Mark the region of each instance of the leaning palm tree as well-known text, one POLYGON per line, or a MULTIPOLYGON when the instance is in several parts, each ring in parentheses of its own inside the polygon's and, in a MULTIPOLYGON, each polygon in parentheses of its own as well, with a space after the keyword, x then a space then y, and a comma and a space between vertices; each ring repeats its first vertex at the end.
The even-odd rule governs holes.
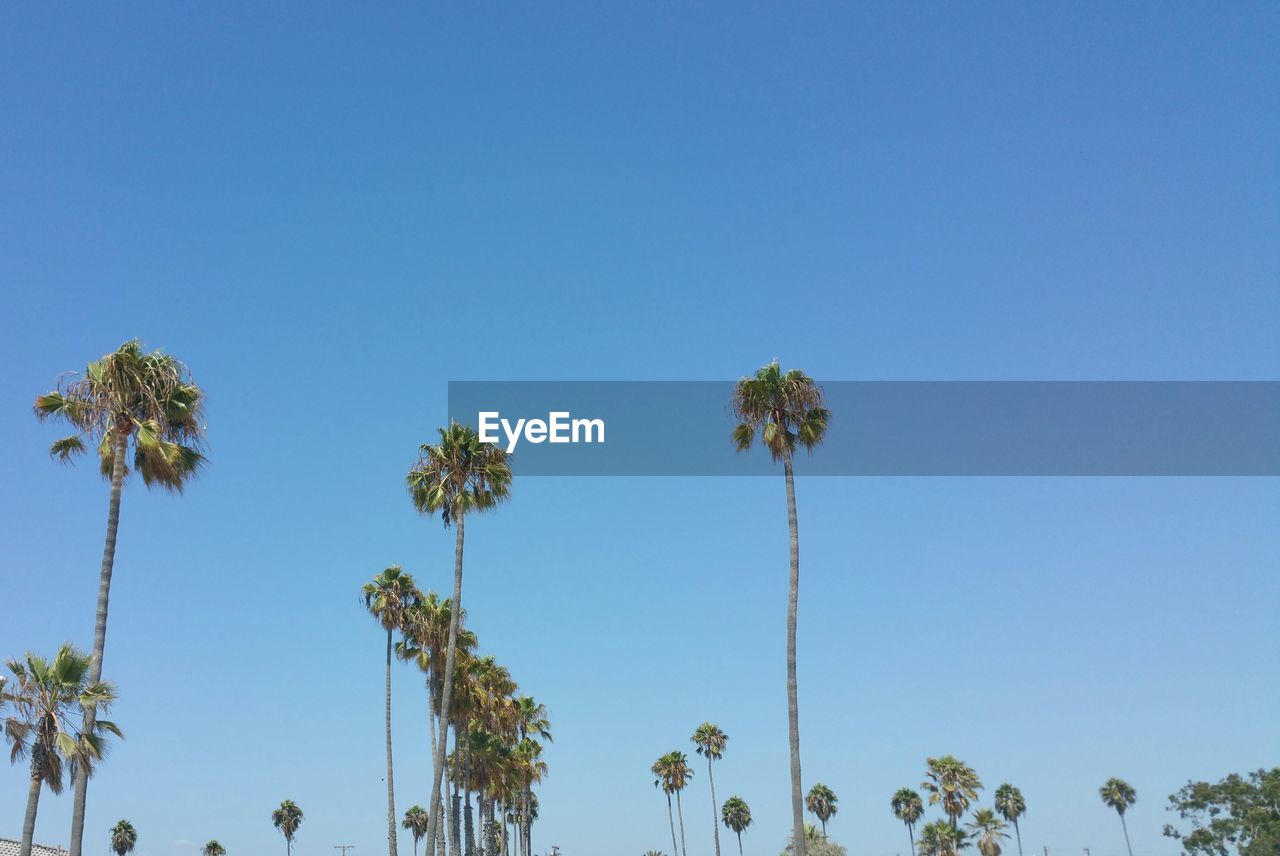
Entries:
POLYGON ((137 842, 137 831, 128 820, 122 819, 115 824, 110 831, 110 850, 119 856, 126 856, 134 850, 137 842))
MULTIPOLYGON (((140 341, 132 340, 87 366, 84 375, 64 374, 54 390, 37 398, 33 408, 38 419, 64 420, 76 433, 52 443, 50 454, 65 462, 88 449, 87 441, 96 445, 102 472, 111 482, 106 533, 100 576, 91 667, 87 677, 89 684, 100 682, 123 482, 129 470, 126 459, 132 445, 134 466, 148 487, 158 486, 179 494, 205 461, 201 451, 203 435, 203 393, 181 361, 158 351, 146 352, 140 341)), ((81 856, 88 770, 79 766, 73 770, 74 795, 69 856, 81 856)), ((96 711, 87 710, 86 731, 92 732, 96 711)))
POLYGON ((696 729, 691 739, 695 745, 697 753, 706 757, 708 766, 708 775, 711 793, 713 813, 713 824, 715 851, 716 856, 720 856, 720 848, 716 810, 717 805, 712 766, 712 761, 721 759, 727 743, 727 735, 717 726, 709 722, 705 722, 696 729))
POLYGON ((304 819, 303 813, 299 806, 291 800, 286 799, 281 803, 280 807, 272 812, 272 823, 285 836, 287 847, 287 856, 291 856, 291 846, 293 838, 304 819))
POLYGON ((441 783, 445 766, 445 743, 449 726, 459 621, 463 606, 462 595, 464 534, 465 520, 468 514, 492 508, 509 497, 512 476, 506 452, 498 446, 481 442, 475 430, 452 422, 448 428, 439 429, 440 442, 435 445, 424 444, 420 448, 420 457, 407 474, 406 483, 415 507, 422 514, 431 515, 439 512, 446 528, 453 524, 456 529, 453 596, 440 709, 440 735, 433 760, 432 791, 429 807, 428 840, 434 841, 439 818, 441 783))
POLYGON ((108 683, 89 679, 93 659, 68 644, 61 645, 52 662, 28 652, 24 661, 11 660, 6 664, 14 679, 12 688, 6 682, 1 699, 14 709, 3 721, 4 734, 11 746, 11 761, 16 762, 30 755, 28 796, 20 846, 20 856, 30 856, 41 788, 46 787, 55 794, 62 792, 64 763, 90 774, 105 750, 106 735, 123 736, 111 721, 92 718, 89 712, 99 707, 105 712, 115 698, 114 688, 108 683))
POLYGON ((225 856, 226 852, 225 848, 216 840, 211 840, 202 847, 202 856, 225 856))
POLYGON ((1118 778, 1111 777, 1099 790, 1102 801, 1107 805, 1115 809, 1120 818, 1129 855, 1132 856, 1132 850, 1127 832, 1127 824, 1125 820, 1125 813, 1127 809, 1136 803, 1136 791, 1126 782, 1118 778))
POLYGON ((1026 811, 1026 806, 1023 796, 1018 788, 1005 782, 997 788, 994 795, 994 807, 1006 821, 1013 824, 1018 846, 1019 856, 1022 856, 1022 848, 1020 836, 1019 819, 1026 811))
POLYGON ((390 566, 362 588, 366 607, 386 631, 385 675, 385 731, 388 843, 390 856, 398 856, 394 802, 394 781, 392 747, 392 676, 393 634, 404 629, 406 612, 421 598, 412 578, 398 566, 390 566))
POLYGON ((929 793, 929 805, 940 804, 947 815, 952 829, 958 829, 958 820, 968 808, 972 801, 977 799, 977 791, 982 789, 983 785, 974 770, 952 755, 939 758, 927 758, 927 778, 920 787, 929 793))
POLYGON ((804 812, 800 754, 798 700, 796 668, 796 636, 799 571, 799 542, 793 471, 793 453, 801 446, 810 451, 823 440, 831 416, 823 404, 823 390, 808 376, 798 369, 783 373, 777 360, 757 371, 753 377, 741 379, 735 386, 732 402, 734 413, 739 422, 733 432, 733 441, 740 452, 749 449, 758 435, 775 462, 781 461, 784 469, 790 537, 790 575, 787 620, 787 683, 793 837, 796 856, 804 856, 804 812))
POLYGON ((891 807, 895 816, 906 825, 909 835, 909 839, 913 856, 916 852, 914 833, 914 827, 924 813, 923 801, 918 793, 910 788, 904 787, 895 792, 891 800, 891 807))
POLYGON ((982 808, 975 811, 971 822, 966 824, 966 828, 976 839, 977 846, 982 856, 1001 856, 1002 848, 1000 842, 1008 838, 1006 830, 1007 824, 991 809, 982 808))
POLYGON ((414 844, 414 853, 417 856, 418 843, 425 834, 428 820, 428 812, 419 805, 415 805, 406 810, 402 823, 403 828, 411 831, 414 844))
POLYGON ((958 856, 960 851, 969 845, 965 833, 946 820, 937 820, 925 825, 922 829, 919 841, 919 856, 958 856))
POLYGON ((837 797, 833 790, 824 784, 818 783, 811 788, 806 797, 806 807, 820 820, 823 838, 826 839, 826 822, 837 813, 837 797))
POLYGON ((725 826, 735 832, 739 845, 740 856, 743 852, 741 837, 742 832, 751 825, 752 821, 751 811, 747 803, 741 798, 737 796, 731 796, 723 805, 721 811, 721 817, 725 826))

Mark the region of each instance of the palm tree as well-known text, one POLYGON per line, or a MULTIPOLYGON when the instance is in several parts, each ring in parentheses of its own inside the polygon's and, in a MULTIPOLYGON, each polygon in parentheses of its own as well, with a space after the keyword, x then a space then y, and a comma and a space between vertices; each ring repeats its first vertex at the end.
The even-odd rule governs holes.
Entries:
POLYGON ((983 786, 975 771, 954 756, 949 755, 939 758, 928 758, 927 778, 920 787, 929 793, 929 805, 940 804, 948 817, 952 829, 958 829, 958 819, 962 816, 983 786))
POLYGON ((137 842, 137 831, 128 820, 122 819, 115 824, 110 831, 110 850, 119 856, 126 856, 134 850, 137 842))
POLYGON ((837 796, 828 786, 818 783, 813 786, 808 793, 806 799, 807 808, 818 818, 821 824, 823 838, 826 838, 826 822, 837 813, 837 796))
POLYGON ((518 761, 517 768, 521 773, 521 791, 517 797, 521 802, 522 818, 525 822, 522 833, 525 848, 528 853, 532 853, 531 838, 532 814, 529 808, 532 798, 532 785, 541 780, 546 770, 546 763, 538 760, 542 747, 535 738, 553 742, 547 708, 530 696, 522 695, 515 698, 513 711, 516 733, 520 741, 516 748, 518 761))
POLYGON ((695 745, 697 753, 706 757, 708 766, 708 774, 712 800, 714 841, 716 856, 720 856, 720 847, 716 812, 717 802, 713 775, 712 762, 721 759, 727 743, 727 735, 717 726, 709 722, 705 722, 696 729, 691 739, 695 745))
POLYGON ((216 840, 211 840, 202 847, 202 856, 225 856, 226 852, 225 848, 216 840))
POLYGON ((419 805, 412 805, 405 813, 402 823, 403 828, 411 831, 413 838, 415 856, 417 856, 417 850, 420 839, 425 835, 428 821, 428 812, 419 805))
POLYGON ((297 830, 303 822, 304 816, 299 806, 291 800, 286 799, 281 803, 280 807, 272 812, 272 823, 285 836, 287 847, 287 856, 291 856, 291 843, 297 830))
POLYGON ((677 814, 679 818, 680 832, 680 846, 676 844, 674 820, 672 825, 673 848, 677 856, 682 853, 687 856, 687 850, 680 794, 693 776, 692 770, 688 767, 687 755, 677 750, 662 755, 650 769, 656 777, 655 787, 660 787, 667 796, 670 820, 671 806, 671 795, 675 793, 677 814))
POLYGON ((645 852, 642 856, 666 856, 659 850, 654 850, 652 849, 645 852))
POLYGON ((924 806, 920 795, 915 791, 904 786, 895 792, 891 800, 891 807, 895 816, 905 824, 908 830, 912 854, 916 852, 915 841, 913 832, 914 826, 920 819, 924 812, 924 806))
POLYGON ((392 747, 392 682, 391 671, 394 633, 404 628, 406 612, 420 597, 412 577, 397 566, 390 566, 362 588, 366 607, 386 631, 385 677, 385 729, 388 842, 390 856, 397 856, 398 851, 394 802, 394 781, 392 747))
POLYGON ((433 840, 439 819, 440 790, 445 763, 444 745, 449 723, 454 668, 462 600, 463 559, 465 518, 470 513, 492 508, 508 497, 512 476, 505 451, 498 446, 482 443, 474 429, 451 422, 448 428, 439 429, 440 442, 435 445, 421 445, 419 459, 406 475, 406 483, 415 507, 420 513, 429 515, 439 511, 445 527, 456 524, 454 579, 450 628, 446 653, 440 713, 440 737, 433 760, 432 793, 429 808, 428 840, 433 840))
POLYGON ((1019 819, 1027 811, 1023 796, 1018 788, 1005 782, 997 788, 994 795, 994 807, 1005 820, 1013 824, 1018 845, 1019 856, 1022 856, 1022 848, 1020 836, 1019 819))
MULTIPOLYGON (((87 450, 86 440, 96 444, 102 472, 111 482, 106 535, 101 569, 91 666, 86 681, 94 685, 101 680, 110 590, 116 546, 122 488, 128 469, 126 460, 132 440, 134 465, 148 487, 158 486, 179 494, 205 461, 202 454, 204 393, 193 381, 186 367, 175 358, 157 351, 146 353, 140 341, 130 340, 97 361, 89 363, 83 376, 65 374, 54 390, 37 398, 33 408, 38 419, 63 419, 76 433, 52 443, 49 453, 64 462, 87 450)), ((88 770, 85 766, 73 769, 74 792, 70 856, 81 856, 88 770)), ((85 731, 92 734, 96 710, 86 711, 85 731)))
POLYGON ((919 841, 919 856, 958 856, 959 851, 968 846, 967 838, 964 832, 945 820, 937 820, 925 825, 922 829, 919 841))
POLYGON ((822 389, 799 369, 783 373, 775 360, 757 371, 753 377, 742 379, 736 384, 732 401, 734 413, 739 422, 733 433, 733 441, 740 452, 750 448, 757 434, 775 461, 783 461, 790 537, 790 577, 787 622, 787 682, 793 834, 797 856, 804 856, 802 780, 800 758, 796 664, 796 635, 799 571, 799 542, 792 459, 798 445, 810 451, 822 442, 831 415, 823 405, 822 389))
POLYGON ((739 845, 740 856, 743 852, 741 838, 741 833, 752 824, 751 812, 747 803, 741 798, 737 796, 731 796, 723 805, 721 811, 721 817, 725 826, 735 832, 739 845))
POLYGON ((4 719, 3 730, 11 746, 11 761, 16 762, 30 755, 30 781, 19 856, 30 856, 41 788, 46 785, 55 795, 62 792, 64 762, 90 772, 105 750, 105 735, 123 736, 111 721, 89 719, 89 710, 96 706, 106 711, 115 697, 115 689, 108 683, 89 680, 88 674, 92 667, 91 658, 67 644, 61 645, 52 662, 28 652, 24 661, 9 660, 7 666, 15 681, 11 689, 6 682, 0 701, 13 706, 13 713, 4 719))
POLYGON ((991 809, 982 808, 974 812, 972 821, 966 825, 966 829, 977 838, 977 846, 982 856, 1001 856, 1001 841, 1008 838, 1006 830, 1007 824, 997 816, 996 812, 991 809))
POLYGON ((1132 850, 1127 832, 1127 825, 1125 821, 1125 811, 1136 802, 1136 791, 1126 782, 1118 778, 1112 777, 1099 790, 1102 802, 1116 810, 1121 820, 1129 856, 1132 856, 1132 850))

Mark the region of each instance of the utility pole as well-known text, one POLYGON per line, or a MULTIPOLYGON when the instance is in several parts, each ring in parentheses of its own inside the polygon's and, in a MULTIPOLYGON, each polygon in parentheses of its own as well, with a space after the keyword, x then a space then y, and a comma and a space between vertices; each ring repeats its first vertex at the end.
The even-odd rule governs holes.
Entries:
POLYGON ((346 856, 347 850, 351 849, 355 849, 355 845, 335 845, 333 849, 337 849, 342 851, 340 856, 346 856))

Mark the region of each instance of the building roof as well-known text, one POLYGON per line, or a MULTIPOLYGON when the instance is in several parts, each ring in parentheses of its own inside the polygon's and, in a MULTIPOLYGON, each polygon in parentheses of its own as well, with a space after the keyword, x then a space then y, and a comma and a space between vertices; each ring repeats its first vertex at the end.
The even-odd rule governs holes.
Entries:
MULTIPOLYGON (((68 856, 68 851, 59 847, 52 847, 33 843, 32 856, 68 856)), ((0 856, 17 856, 20 852, 20 841, 0 837, 0 856)))

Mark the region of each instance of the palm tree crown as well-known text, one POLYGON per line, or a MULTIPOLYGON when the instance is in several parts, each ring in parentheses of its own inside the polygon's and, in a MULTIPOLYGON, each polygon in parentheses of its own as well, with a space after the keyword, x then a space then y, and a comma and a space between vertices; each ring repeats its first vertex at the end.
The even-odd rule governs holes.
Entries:
POLYGON ((419 805, 414 805, 405 811, 402 823, 403 828, 411 831, 413 837, 415 853, 416 854, 419 841, 425 835, 428 821, 428 812, 419 805))
POLYGON ((977 839, 977 846, 982 856, 1000 856, 1002 848, 1000 842, 1009 837, 1005 830, 1007 825, 992 809, 982 808, 974 812, 972 822, 966 824, 966 829, 977 839))
POLYGON ((211 840, 202 847, 202 856, 225 856, 226 852, 225 848, 216 840, 211 840))
POLYGON ((1019 819, 1026 813, 1026 805, 1021 791, 1016 787, 1005 782, 997 788, 994 795, 994 806, 996 811, 1007 821, 1014 825, 1020 856, 1022 852, 1020 834, 1019 819))
POLYGON ((927 758, 928 778, 922 783, 921 788, 929 793, 929 801, 931 805, 940 803, 953 828, 957 827, 958 820, 968 808, 972 801, 977 799, 977 791, 984 787, 974 770, 953 756, 948 755, 940 758, 927 758))
POLYGON ((287 841, 287 850, 291 853, 291 845, 293 838, 304 819, 303 813, 299 806, 291 800, 285 799, 280 806, 272 812, 272 820, 274 827, 281 831, 287 841))
POLYGON ((968 846, 967 836, 964 832, 945 820, 938 820, 925 825, 922 829, 919 841, 919 850, 920 856, 958 856, 960 850, 968 846))
POLYGON ((757 434, 775 461, 791 457, 799 445, 809 450, 823 441, 831 415, 824 405, 822 389, 810 377, 800 370, 782 371, 776 359, 757 371, 753 377, 740 379, 735 387, 732 403, 734 413, 739 422, 733 433, 734 443, 741 452, 750 448, 757 434))
POLYGON ((1116 810, 1122 817, 1127 809, 1136 803, 1136 791, 1126 782, 1118 778, 1112 777, 1099 789, 1100 796, 1104 804, 1116 810))
POLYGON ((469 512, 488 510, 508 498, 512 476, 506 451, 495 445, 482 443, 473 427, 451 423, 449 427, 439 429, 440 442, 435 445, 421 445, 419 459, 406 476, 406 483, 415 506, 420 513, 429 514, 439 512, 446 527, 469 512))
POLYGON ((911 788, 903 787, 894 793, 891 799, 891 808, 895 816, 905 824, 908 830, 910 844, 914 854, 915 848, 914 827, 924 814, 924 806, 921 796, 911 788))
POLYGON ((120 856, 125 856, 133 851, 137 842, 137 831, 128 820, 122 819, 115 824, 110 831, 110 850, 120 856))
POLYGON ((824 784, 818 783, 811 787, 806 797, 806 805, 809 811, 817 817, 822 825, 823 837, 826 835, 825 825, 828 820, 837 813, 837 797, 833 790, 824 784))
POLYGON ((697 754, 702 755, 711 760, 717 760, 721 759, 727 744, 728 737, 719 727, 709 722, 705 722, 696 729, 691 739, 695 745, 697 754))
POLYGON ((748 804, 741 797, 731 796, 723 805, 721 811, 722 820, 725 826, 739 835, 752 823, 751 811, 748 804))

